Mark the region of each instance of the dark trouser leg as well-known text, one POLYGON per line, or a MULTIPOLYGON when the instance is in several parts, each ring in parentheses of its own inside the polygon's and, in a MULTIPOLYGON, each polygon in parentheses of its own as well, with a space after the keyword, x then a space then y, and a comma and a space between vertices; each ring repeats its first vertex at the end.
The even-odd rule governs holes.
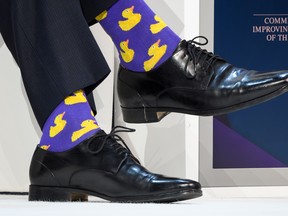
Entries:
POLYGON ((23 80, 32 108, 41 128, 48 117, 55 108, 63 99, 76 90, 80 89, 84 89, 88 95, 109 73, 109 69, 105 60, 89 29, 82 10, 83 4, 78 0, 60 0, 1 0, 0 5, 0 31, 8 47, 18 64, 20 68, 23 80))

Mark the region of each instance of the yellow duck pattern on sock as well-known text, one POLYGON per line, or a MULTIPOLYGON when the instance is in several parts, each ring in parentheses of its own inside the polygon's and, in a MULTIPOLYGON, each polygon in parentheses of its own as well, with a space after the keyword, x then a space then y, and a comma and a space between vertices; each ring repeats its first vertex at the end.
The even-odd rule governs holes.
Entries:
POLYGON ((92 120, 86 120, 82 122, 81 125, 82 128, 81 129, 74 132, 73 133, 71 137, 71 141, 74 142, 76 141, 84 135, 91 131, 95 129, 98 129, 99 127, 96 123, 96 121, 92 120))
POLYGON ((49 136, 52 138, 56 136, 62 131, 63 131, 67 123, 67 121, 63 119, 63 118, 65 114, 65 112, 62 113, 56 116, 55 121, 54 119, 54 123, 55 125, 50 127, 49 136))
POLYGON ((142 20, 142 15, 138 13, 134 13, 134 11, 135 7, 133 5, 132 7, 125 9, 122 13, 122 17, 125 18, 126 18, 126 20, 122 20, 118 22, 120 28, 124 31, 129 31, 135 27, 139 22, 140 24, 141 18, 142 20))
POLYGON ((111 38, 117 49, 119 56, 121 66, 133 72, 147 72, 161 65, 173 55, 181 40, 181 38, 174 32, 169 27, 160 16, 156 15, 150 7, 145 2, 145 0, 119 0, 114 4, 108 10, 103 12, 96 17, 96 19, 111 38), (159 44, 161 40, 161 47, 159 44), (159 42, 155 43, 158 40, 159 38, 159 42))
POLYGON ((160 41, 160 39, 150 47, 148 51, 148 55, 152 57, 148 60, 144 62, 144 70, 147 72, 153 69, 160 60, 165 54, 167 50, 167 45, 164 45, 160 46, 161 39, 160 41))
POLYGON ((129 63, 132 61, 133 61, 135 52, 134 51, 134 50, 129 48, 129 40, 127 40, 122 42, 121 41, 120 46, 121 50, 120 51, 121 56, 124 62, 129 63))
POLYGON ((157 34, 163 30, 163 29, 167 27, 167 24, 157 15, 156 14, 154 18, 157 23, 155 24, 151 24, 150 26, 150 30, 152 33, 153 34, 157 34))
POLYGON ((87 101, 87 100, 84 94, 83 90, 80 90, 73 93, 75 94, 71 96, 68 96, 64 101, 64 103, 67 105, 72 105, 80 103, 86 103, 87 101))
POLYGON ((40 148, 47 151, 48 149, 49 151, 50 146, 51 145, 42 145, 40 148))
POLYGON ((94 116, 94 114, 86 97, 85 91, 80 90, 73 93, 64 99, 54 110, 47 119, 42 129, 42 136, 40 142, 38 146, 42 149, 47 151, 56 152, 60 152, 65 151, 72 148, 80 143, 84 140, 91 136, 101 129, 98 124, 94 116))
POLYGON ((96 17, 95 19, 99 22, 105 19, 108 15, 108 11, 106 10, 104 11, 97 16, 96 17))

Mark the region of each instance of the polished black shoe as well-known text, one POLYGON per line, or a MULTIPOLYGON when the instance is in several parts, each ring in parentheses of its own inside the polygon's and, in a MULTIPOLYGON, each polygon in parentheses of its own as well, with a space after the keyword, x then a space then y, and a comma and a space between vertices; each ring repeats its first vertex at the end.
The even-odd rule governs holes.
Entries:
POLYGON ((179 45, 172 57, 159 67, 147 73, 139 73, 132 71, 126 69, 120 65, 117 84, 118 93, 123 115, 124 121, 131 123, 144 123, 160 121, 164 117, 171 112, 183 113, 204 116, 218 115, 227 113, 249 107, 271 99, 287 91, 288 81, 288 71, 266 72, 266 73, 238 68, 228 63, 223 59, 194 45, 206 45, 209 41, 204 37, 199 37, 206 39, 206 43, 203 44, 195 42, 195 40, 187 41, 183 40, 179 45))
POLYGON ((191 180, 166 177, 162 175, 154 174, 146 170, 131 153, 117 132, 132 132, 132 129, 128 129, 123 127, 115 127, 109 135, 102 131, 68 151, 59 153, 54 153, 37 148, 33 156, 30 168, 30 179, 31 183, 29 193, 29 201, 88 201, 88 195, 99 197, 110 201, 121 202, 172 202, 196 198, 202 196, 201 186, 199 183, 191 180), (122 141, 126 148, 124 148, 118 141, 122 141))

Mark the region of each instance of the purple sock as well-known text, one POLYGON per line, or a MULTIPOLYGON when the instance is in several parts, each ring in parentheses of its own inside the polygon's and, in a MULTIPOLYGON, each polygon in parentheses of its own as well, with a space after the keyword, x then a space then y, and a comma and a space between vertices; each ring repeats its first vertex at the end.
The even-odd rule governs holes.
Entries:
POLYGON ((95 119, 85 94, 81 89, 72 95, 66 98, 53 112, 49 117, 46 122, 43 128, 43 134, 40 141, 39 147, 43 148, 42 149, 54 152, 60 152, 68 150, 72 148, 91 136, 100 130, 100 129, 95 119))
POLYGON ((105 11, 98 16, 96 18, 107 33, 109 34, 117 48, 122 66, 128 69, 139 72, 149 71, 157 67, 170 58, 181 40, 164 22, 160 17, 155 14, 143 0, 120 0, 112 6, 108 11, 105 11))

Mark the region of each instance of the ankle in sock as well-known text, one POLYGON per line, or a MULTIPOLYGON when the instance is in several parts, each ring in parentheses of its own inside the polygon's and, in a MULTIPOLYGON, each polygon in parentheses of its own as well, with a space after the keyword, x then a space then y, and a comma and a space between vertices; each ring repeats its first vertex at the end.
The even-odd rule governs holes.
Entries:
POLYGON ((105 11, 96 17, 96 20, 99 21, 104 30, 107 32, 112 39, 119 53, 120 62, 122 66, 130 70, 138 72, 147 72, 159 66, 168 59, 170 58, 181 40, 165 23, 160 17, 155 14, 143 0, 120 0, 112 6, 108 11, 105 11))
POLYGON ((45 123, 43 129, 43 133, 39 145, 42 149, 54 152, 60 152, 68 150, 72 148, 91 136, 100 130, 100 129, 95 119, 92 111, 85 94, 82 90, 80 90, 69 96, 60 104, 57 107, 51 114, 45 123))

